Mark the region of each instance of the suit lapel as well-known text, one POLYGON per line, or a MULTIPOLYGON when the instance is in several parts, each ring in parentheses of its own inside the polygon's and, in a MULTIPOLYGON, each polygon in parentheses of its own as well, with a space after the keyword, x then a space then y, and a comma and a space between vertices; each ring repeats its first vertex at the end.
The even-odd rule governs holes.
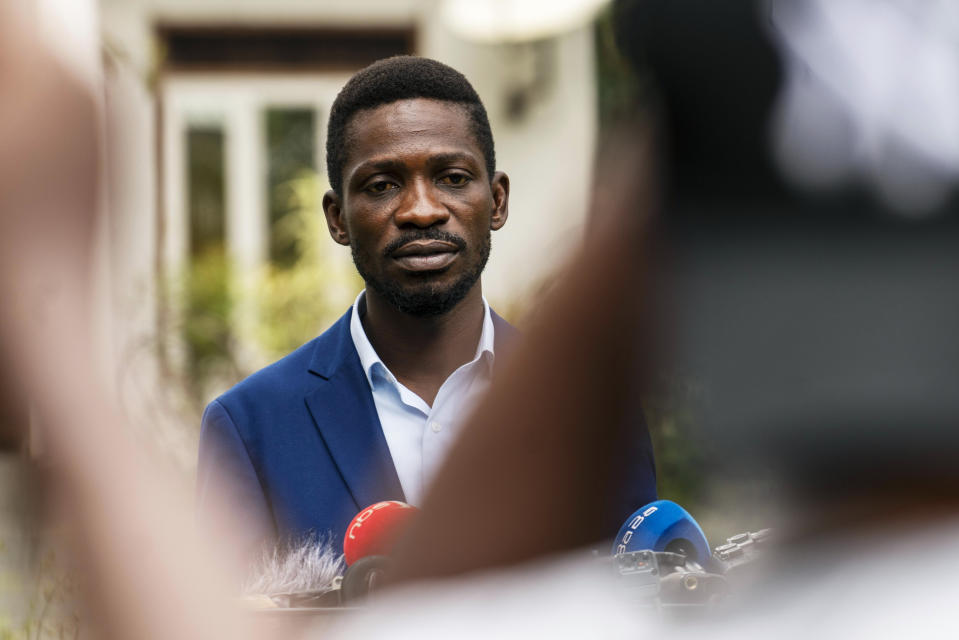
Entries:
POLYGON ((306 404, 327 447, 359 510, 381 500, 405 500, 377 414, 367 379, 363 371, 350 334, 351 311, 348 311, 343 317, 318 339, 310 371, 322 378, 316 390, 306 396, 306 404))
MULTIPOLYGON (((306 404, 329 451, 356 504, 358 510, 380 500, 405 500, 403 492, 379 420, 368 382, 353 343, 350 331, 352 308, 317 340, 309 370, 320 378, 318 387, 305 397, 306 404)), ((492 316, 495 328, 494 339, 498 362, 515 347, 520 333, 494 312, 492 316)))

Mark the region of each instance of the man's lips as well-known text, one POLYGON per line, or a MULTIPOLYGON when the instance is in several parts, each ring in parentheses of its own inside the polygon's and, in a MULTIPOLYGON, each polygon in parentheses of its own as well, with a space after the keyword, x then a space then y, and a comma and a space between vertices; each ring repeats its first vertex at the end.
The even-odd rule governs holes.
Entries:
POLYGON ((402 268, 411 271, 423 271, 438 270, 446 268, 456 259, 459 249, 454 243, 436 240, 420 240, 406 243, 392 253, 391 257, 399 263, 402 268))

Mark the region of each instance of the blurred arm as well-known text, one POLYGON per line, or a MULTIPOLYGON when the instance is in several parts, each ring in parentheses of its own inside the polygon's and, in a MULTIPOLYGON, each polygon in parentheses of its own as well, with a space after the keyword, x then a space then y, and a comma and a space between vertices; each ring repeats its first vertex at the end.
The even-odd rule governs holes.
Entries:
POLYGON ((0 300, 4 301, 0 325, 0 368, 16 374, 18 396, 31 398, 44 446, 54 503, 72 526, 71 537, 88 600, 103 635, 110 638, 171 639, 245 638, 246 630, 233 622, 228 603, 214 577, 218 574, 194 537, 187 502, 171 489, 175 485, 129 440, 123 421, 96 380, 88 293, 96 209, 98 151, 94 100, 36 46, 37 38, 7 0, 0 0, 0 300))
POLYGON ((616 143, 605 151, 599 166, 586 243, 557 279, 560 283, 542 304, 522 346, 494 382, 485 403, 471 417, 425 501, 422 515, 396 549, 398 581, 436 577, 513 564, 596 542, 613 534, 625 515, 612 497, 623 494, 624 484, 637 481, 636 440, 648 439, 634 419, 647 358, 645 322, 649 319, 648 297, 653 191, 649 133, 632 129, 617 132, 616 143))

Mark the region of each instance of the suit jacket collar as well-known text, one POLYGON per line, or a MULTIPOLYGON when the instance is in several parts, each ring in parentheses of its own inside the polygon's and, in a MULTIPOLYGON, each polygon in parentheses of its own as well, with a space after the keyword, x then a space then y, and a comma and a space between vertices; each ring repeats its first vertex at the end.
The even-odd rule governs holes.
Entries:
POLYGON ((348 362, 350 356, 356 357, 355 349, 352 344, 349 327, 352 314, 352 307, 326 331, 315 340, 313 352, 308 370, 324 379, 330 379, 343 364, 348 362))
MULTIPOLYGON (((309 367, 309 371, 327 380, 331 378, 338 369, 353 358, 358 359, 350 332, 350 323, 353 311, 352 306, 338 321, 316 339, 309 367)), ((497 354, 508 353, 514 349, 520 336, 519 331, 491 309, 491 314, 494 327, 494 348, 497 354)))
POLYGON ((327 447, 359 510, 379 501, 405 499, 379 420, 367 380, 364 374, 349 331, 350 310, 316 340, 309 370, 321 378, 320 385, 306 397, 306 404, 327 447))
MULTIPOLYGON (((306 404, 359 510, 381 500, 401 500, 405 499, 379 419, 368 383, 350 333, 351 308, 329 329, 316 339, 308 371, 322 378, 321 382, 306 398, 306 404)), ((497 354, 496 362, 502 362, 501 354, 508 353, 515 345, 519 332, 496 313, 491 311, 494 328, 494 348, 497 354)))

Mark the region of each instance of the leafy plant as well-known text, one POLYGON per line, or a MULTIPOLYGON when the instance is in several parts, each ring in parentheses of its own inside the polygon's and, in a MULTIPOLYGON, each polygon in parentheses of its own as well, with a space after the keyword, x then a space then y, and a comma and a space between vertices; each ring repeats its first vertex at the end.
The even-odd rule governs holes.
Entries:
POLYGON ((288 194, 287 212, 274 223, 270 234, 280 242, 293 247, 298 259, 290 266, 272 262, 265 264, 255 281, 255 290, 245 293, 257 304, 255 319, 249 335, 253 343, 270 359, 280 357, 316 336, 344 312, 362 286, 362 282, 349 260, 345 259, 346 249, 333 244, 327 236, 319 209, 319 184, 315 172, 303 171, 285 185, 284 193, 288 194))
POLYGON ((60 567, 54 552, 49 550, 42 555, 31 585, 29 580, 15 580, 14 589, 33 589, 23 619, 15 622, 10 616, 0 616, 0 640, 74 640, 79 637, 81 629, 81 620, 77 607, 78 588, 75 574, 60 567))
POLYGON ((241 273, 223 246, 209 247, 191 259, 185 272, 167 286, 166 316, 171 319, 163 341, 167 358, 169 380, 180 380, 199 423, 199 413, 212 396, 318 335, 348 308, 362 284, 349 259, 347 249, 334 245, 326 236, 319 207, 320 180, 313 170, 303 170, 290 180, 276 186, 272 199, 284 198, 278 205, 286 212, 277 217, 269 232, 274 242, 292 248, 295 259, 267 262, 251 273, 241 273))

